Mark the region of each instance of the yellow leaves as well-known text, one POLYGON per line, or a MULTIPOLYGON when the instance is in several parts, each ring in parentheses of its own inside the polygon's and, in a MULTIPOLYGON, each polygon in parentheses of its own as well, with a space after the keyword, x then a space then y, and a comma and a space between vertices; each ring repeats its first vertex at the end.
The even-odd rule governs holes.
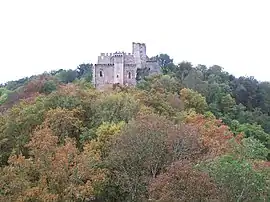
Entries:
POLYGON ((195 91, 194 91, 190 89, 185 88, 180 91, 180 97, 183 102, 184 102, 185 108, 190 109, 190 108, 194 108, 196 112, 202 113, 203 112, 204 112, 207 107, 207 104, 205 98, 200 94, 195 91))
POLYGON ((52 134, 52 130, 46 127, 36 130, 27 146, 30 149, 31 159, 26 159, 23 155, 15 156, 11 156, 9 160, 10 165, 5 167, 3 170, 4 175, 0 177, 1 186, 0 187, 6 193, 5 202, 11 194, 15 201, 21 198, 23 201, 32 200, 61 201, 73 201, 80 198, 83 199, 93 195, 94 186, 104 180, 104 173, 103 169, 96 169, 94 166, 98 160, 98 156, 94 156, 90 157, 89 153, 90 151, 85 150, 84 152, 80 153, 76 147, 74 140, 67 137, 62 145, 58 145, 58 138, 52 134))
POLYGON ((119 133, 122 128, 123 127, 125 123, 124 122, 120 122, 116 124, 114 123, 111 124, 107 122, 105 122, 98 128, 96 132, 97 136, 97 141, 103 144, 107 142, 110 138, 110 137, 115 135, 115 134, 119 133))
POLYGON ((47 189, 43 189, 39 187, 34 187, 27 189, 22 195, 18 201, 27 201, 31 200, 38 201, 45 201, 54 202, 58 201, 58 197, 60 197, 56 194, 54 194, 48 193, 48 191, 47 189))
POLYGON ((139 110, 140 105, 139 104, 138 100, 132 95, 128 93, 124 92, 116 92, 118 93, 110 94, 112 93, 105 94, 99 97, 92 105, 90 109, 86 111, 86 113, 88 117, 89 122, 87 126, 92 130, 96 130, 103 122, 107 122, 112 123, 112 122, 117 123, 122 121, 127 123, 129 121, 133 118, 135 117, 139 110))
POLYGON ((229 129, 229 127, 223 124, 221 120, 219 120, 212 116, 206 117, 200 114, 192 113, 188 116, 187 116, 185 121, 187 126, 190 126, 196 128, 200 137, 203 142, 203 145, 216 156, 217 155, 224 153, 226 151, 228 151, 229 147, 228 140, 233 137, 233 135, 229 129))
POLYGON ((31 153, 37 156, 41 154, 39 152, 41 151, 46 154, 49 153, 54 152, 55 149, 57 145, 58 139, 57 137, 52 135, 52 130, 46 127, 44 128, 42 128, 35 131, 30 141, 26 146, 26 147, 31 148, 31 153))
POLYGON ((125 123, 124 122, 120 122, 116 124, 115 123, 111 123, 105 122, 98 128, 96 133, 97 137, 94 141, 93 139, 88 146, 88 148, 89 148, 96 153, 100 154, 102 158, 106 156, 108 151, 109 143, 110 145, 110 140, 118 134, 119 134, 125 123))
POLYGON ((8 163, 14 165, 14 166, 18 165, 22 165, 25 164, 26 160, 25 157, 20 154, 20 155, 17 156, 15 155, 10 156, 9 161, 8 159, 8 163))
POLYGON ((58 108, 50 110, 49 110, 46 115, 45 122, 42 124, 50 128, 56 136, 60 137, 61 141, 65 137, 69 136, 70 137, 75 137, 77 141, 78 140, 83 126, 83 124, 80 118, 82 114, 81 110, 75 108, 71 110, 67 109, 58 108))

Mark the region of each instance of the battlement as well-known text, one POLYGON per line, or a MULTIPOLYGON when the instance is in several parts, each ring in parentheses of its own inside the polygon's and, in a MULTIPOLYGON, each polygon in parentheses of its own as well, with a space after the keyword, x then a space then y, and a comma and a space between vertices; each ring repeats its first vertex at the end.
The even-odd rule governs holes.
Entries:
POLYGON ((157 61, 157 58, 149 58, 146 53, 146 47, 145 43, 132 42, 132 52, 130 53, 122 51, 118 51, 111 53, 99 53, 97 64, 94 65, 93 72, 94 77, 93 81, 94 85, 98 88, 103 88, 107 85, 111 85, 117 83, 121 85, 129 85, 133 86, 136 85, 136 73, 137 69, 143 69, 145 68, 149 70, 149 74, 155 74, 161 72, 160 68, 157 61))
POLYGON ((158 61, 157 58, 151 58, 146 60, 147 63, 156 62, 158 61))
POLYGON ((102 53, 99 55, 104 57, 107 56, 113 56, 113 53, 102 53))
POLYGON ((132 42, 133 45, 137 44, 138 45, 142 46, 146 46, 145 43, 132 42))
POLYGON ((114 66, 114 64, 95 64, 95 67, 101 67, 114 66))
POLYGON ((116 57, 122 57, 126 54, 123 52, 115 52, 113 56, 116 57))
POLYGON ((136 64, 125 64, 126 67, 136 67, 136 64))

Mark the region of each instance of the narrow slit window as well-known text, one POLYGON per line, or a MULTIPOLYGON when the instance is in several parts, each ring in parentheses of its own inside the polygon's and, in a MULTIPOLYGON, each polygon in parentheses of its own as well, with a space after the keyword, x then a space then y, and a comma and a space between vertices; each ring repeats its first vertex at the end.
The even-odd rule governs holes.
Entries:
POLYGON ((103 77, 103 71, 100 71, 100 77, 103 77))
POLYGON ((131 79, 131 72, 128 72, 128 78, 131 79))

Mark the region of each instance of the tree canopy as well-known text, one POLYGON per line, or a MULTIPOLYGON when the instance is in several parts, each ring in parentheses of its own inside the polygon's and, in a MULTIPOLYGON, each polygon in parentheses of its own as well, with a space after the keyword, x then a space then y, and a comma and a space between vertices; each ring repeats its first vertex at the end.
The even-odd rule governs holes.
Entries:
POLYGON ((106 201, 111 202, 126 201, 130 202, 145 201, 252 201, 270 201, 270 83, 257 81, 254 77, 235 77, 216 65, 209 67, 202 65, 194 66, 186 60, 176 65, 168 54, 161 54, 156 57, 162 69, 162 74, 151 76, 141 70, 137 72, 139 81, 135 87, 114 88, 101 92, 91 86, 92 74, 92 64, 81 64, 73 70, 57 70, 0 85, 0 201, 106 201))

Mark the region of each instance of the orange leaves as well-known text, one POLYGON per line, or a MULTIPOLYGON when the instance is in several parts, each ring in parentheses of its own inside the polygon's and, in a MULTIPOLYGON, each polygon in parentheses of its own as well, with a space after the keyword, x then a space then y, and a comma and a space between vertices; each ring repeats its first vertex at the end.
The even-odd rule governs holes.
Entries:
POLYGON ((49 127, 53 132, 56 136, 60 137, 60 141, 62 141, 64 137, 73 137, 77 140, 79 140, 79 135, 81 134, 82 126, 82 122, 80 119, 82 112, 76 108, 71 110, 67 109, 56 108, 56 109, 49 110, 46 115, 44 125, 49 127))
POLYGON ((190 163, 186 161, 182 162, 176 162, 167 168, 167 171, 164 173, 159 175, 157 178, 153 179, 149 186, 149 190, 150 198, 156 201, 206 201, 218 199, 218 189, 214 183, 206 173, 203 173, 194 169, 190 163))
POLYGON ((36 156, 36 157, 41 154, 40 151, 47 154, 48 153, 54 152, 54 149, 55 151, 57 145, 58 139, 56 136, 51 135, 52 133, 51 129, 47 128, 43 128, 39 130, 36 130, 34 134, 34 135, 31 139, 31 141, 25 146, 31 149, 31 153, 29 153, 36 156))
POLYGON ((86 150, 84 152, 80 153, 76 147, 74 141, 66 137, 63 145, 58 145, 58 138, 52 134, 52 130, 46 127, 44 127, 34 132, 33 136, 27 146, 30 150, 31 158, 27 160, 23 155, 15 156, 11 156, 9 160, 10 165, 5 167, 3 170, 4 175, 0 177, 1 184, 1 188, 7 195, 2 199, 6 201, 10 196, 15 200, 22 198, 23 201, 30 200, 42 200, 46 199, 49 201, 72 201, 85 198, 93 195, 94 186, 104 180, 104 173, 102 169, 95 169, 94 166, 99 159, 95 156, 88 155, 90 151, 86 150), (19 190, 15 188, 19 186, 19 190))
POLYGON ((223 153, 227 151, 229 147, 228 142, 228 140, 232 138, 233 136, 232 132, 230 131, 228 126, 224 125, 221 120, 216 119, 212 117, 206 117, 202 115, 198 114, 191 114, 191 115, 187 117, 185 121, 187 126, 189 126, 194 127, 197 131, 202 142, 205 148, 215 156, 223 153))

